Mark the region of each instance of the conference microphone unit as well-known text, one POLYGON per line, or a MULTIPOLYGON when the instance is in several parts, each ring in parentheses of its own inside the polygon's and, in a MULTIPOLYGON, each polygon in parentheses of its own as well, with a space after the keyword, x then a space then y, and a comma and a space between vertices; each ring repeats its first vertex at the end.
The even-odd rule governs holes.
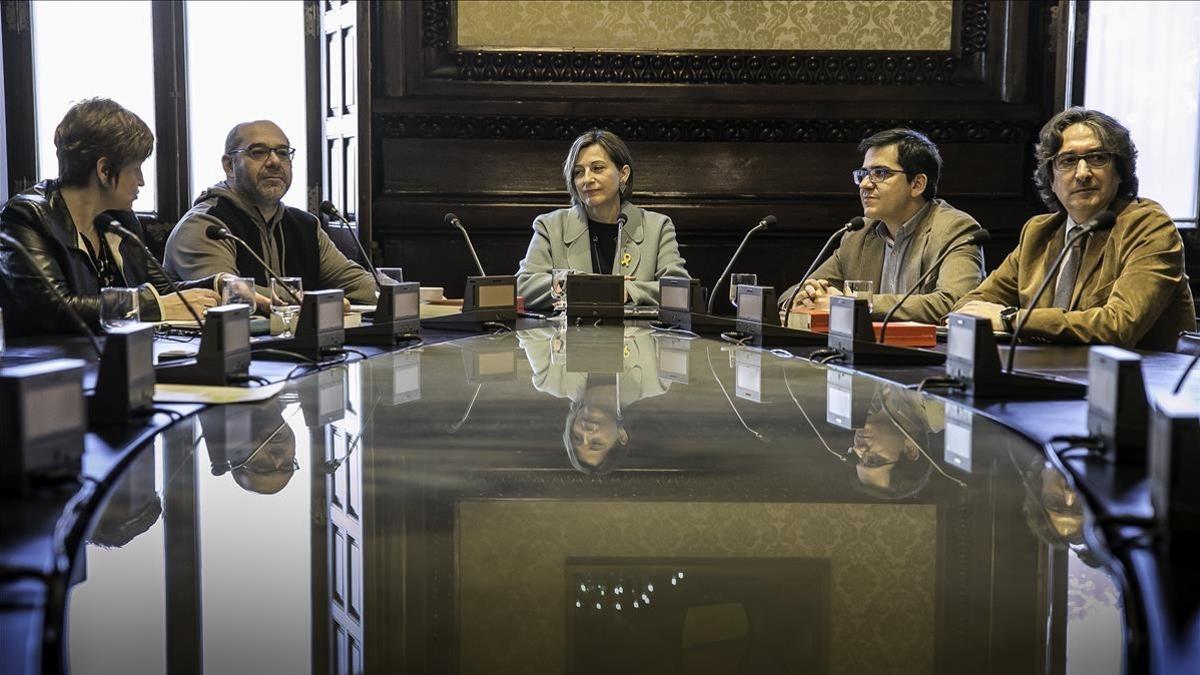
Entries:
MULTIPOLYGON (((363 246, 356 232, 352 239, 361 255, 375 282, 377 289, 384 284, 373 262, 363 246)), ((321 202, 319 209, 321 213, 341 221, 349 230, 354 228, 331 201, 326 200, 321 202)))
POLYGON ((862 229, 866 225, 863 216, 856 216, 833 233, 827 240, 798 283, 795 291, 786 300, 783 307, 784 325, 788 324, 795 301, 804 283, 825 259, 834 243, 839 241, 844 234, 862 229))
POLYGON ((277 283, 297 305, 301 307, 292 338, 275 338, 252 344, 252 352, 260 358, 292 360, 293 354, 318 363, 341 351, 345 341, 345 333, 342 307, 344 294, 340 289, 310 291, 297 295, 244 240, 232 234, 227 228, 214 224, 206 227, 205 234, 209 239, 232 241, 250 254, 262 267, 266 275, 277 283))
POLYGON ((776 224, 778 219, 773 215, 767 215, 746 233, 726 266, 713 285, 712 291, 709 296, 707 306, 707 314, 712 315, 717 290, 728 275, 752 235, 760 230, 766 229, 776 224))
POLYGON ((420 323, 424 327, 446 330, 478 332, 491 328, 513 328, 517 319, 516 299, 516 277, 511 275, 489 276, 485 272, 465 227, 454 213, 447 213, 444 217, 445 223, 458 229, 462 233, 480 276, 468 276, 464 288, 462 312, 424 319, 420 323))
POLYGON ((1075 242, 1090 235, 1095 232, 1111 229, 1115 224, 1115 215, 1110 211, 1103 211, 1082 226, 1066 240, 1065 244, 1051 267, 1046 273, 1041 284, 1028 304, 1029 309, 1018 320, 1013 329, 1006 364, 1005 371, 1009 373, 1013 372, 1014 359, 1019 336, 1027 321, 1030 313, 1037 305, 1040 298, 1048 288, 1075 242))
POLYGON ((251 354, 249 320, 254 310, 253 306, 239 307, 235 306, 215 307, 207 311, 204 320, 157 260, 141 238, 114 219, 99 220, 95 222, 101 231, 110 231, 139 245, 150 262, 163 277, 193 317, 200 331, 200 340, 197 354, 193 362, 159 364, 156 373, 157 381, 164 384, 178 384, 212 386, 228 386, 247 383, 251 354))
POLYGON ((154 327, 139 323, 108 330, 103 348, 84 320, 41 269, 26 247, 19 240, 0 232, 0 236, 26 263, 88 340, 100 362, 95 387, 88 401, 88 423, 98 425, 126 425, 136 416, 152 414, 155 377, 153 362, 154 327))
POLYGON ((951 252, 964 246, 973 245, 983 245, 990 241, 990 234, 987 230, 981 229, 974 232, 945 250, 939 256, 930 267, 893 306, 884 316, 880 328, 878 343, 885 343, 886 329, 894 314, 903 304, 908 299, 928 281, 934 273, 940 270, 940 266, 951 252))
MULTIPOLYGON (((404 341, 419 338, 419 284, 415 282, 397 284, 389 279, 386 284, 358 238, 353 236, 354 241, 373 277, 378 295, 376 309, 369 317, 370 323, 345 329, 346 341, 351 344, 392 347, 404 341)), ((348 228, 352 226, 331 201, 325 200, 320 205, 320 212, 339 220, 348 228)))

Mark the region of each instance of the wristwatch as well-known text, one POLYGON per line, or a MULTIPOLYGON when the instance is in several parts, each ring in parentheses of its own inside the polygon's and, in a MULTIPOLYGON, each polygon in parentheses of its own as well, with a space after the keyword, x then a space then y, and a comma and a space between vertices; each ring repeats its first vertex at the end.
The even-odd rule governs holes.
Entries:
POLYGON ((1001 310, 999 314, 1003 330, 1011 333, 1013 329, 1013 322, 1019 310, 1014 306, 1008 306, 1001 310))

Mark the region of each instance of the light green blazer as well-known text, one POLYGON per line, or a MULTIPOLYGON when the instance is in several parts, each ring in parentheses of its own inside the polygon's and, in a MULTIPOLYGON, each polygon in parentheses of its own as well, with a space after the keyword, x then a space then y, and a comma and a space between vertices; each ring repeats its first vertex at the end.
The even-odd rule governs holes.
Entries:
MULTIPOLYGON (((646 210, 627 202, 622 205, 622 212, 628 219, 622 229, 612 269, 603 272, 633 277, 626 285, 631 303, 641 305, 659 305, 659 278, 664 275, 688 277, 684 260, 679 254, 674 225, 670 218, 662 214, 646 210)), ((581 207, 571 207, 540 215, 533 222, 533 236, 526 255, 519 265, 517 293, 525 297, 525 307, 532 309, 550 308, 551 269, 569 268, 591 273, 593 269, 586 214, 581 207)))

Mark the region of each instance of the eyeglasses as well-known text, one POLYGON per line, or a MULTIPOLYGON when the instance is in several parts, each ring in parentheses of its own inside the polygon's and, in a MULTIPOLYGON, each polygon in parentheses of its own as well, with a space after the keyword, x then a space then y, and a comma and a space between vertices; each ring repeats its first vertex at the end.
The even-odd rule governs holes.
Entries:
POLYGON ((855 448, 852 446, 846 450, 846 457, 851 463, 860 465, 866 468, 873 469, 898 464, 900 460, 889 460, 874 452, 872 448, 867 448, 861 457, 855 452, 855 448))
POLYGON ((1055 170, 1062 172, 1072 171, 1077 167, 1080 160, 1084 160, 1089 168, 1103 168, 1109 165, 1112 161, 1113 153, 1105 151, 1096 151, 1082 154, 1066 153, 1055 156, 1050 160, 1055 170))
POLYGON ((870 177, 870 183, 878 183, 883 182, 890 178, 893 174, 898 174, 911 175, 911 172, 893 169, 888 167, 879 166, 868 168, 864 167, 852 171, 852 177, 855 185, 860 185, 864 178, 870 177))
POLYGON ((248 157, 256 161, 264 161, 273 153, 281 162, 291 162, 297 149, 287 146, 270 147, 262 144, 255 144, 245 148, 232 150, 229 154, 243 153, 248 157))

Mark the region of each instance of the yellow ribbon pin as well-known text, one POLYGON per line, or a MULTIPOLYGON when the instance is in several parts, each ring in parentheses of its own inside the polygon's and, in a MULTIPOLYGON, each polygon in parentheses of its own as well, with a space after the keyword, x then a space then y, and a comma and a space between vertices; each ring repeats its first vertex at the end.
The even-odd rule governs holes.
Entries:
POLYGON ((625 251, 622 255, 620 262, 622 267, 628 267, 630 264, 632 259, 631 252, 625 251))
POLYGON ((623 354, 624 358, 628 358, 630 354, 630 350, 628 345, 625 345, 623 350, 623 354))

